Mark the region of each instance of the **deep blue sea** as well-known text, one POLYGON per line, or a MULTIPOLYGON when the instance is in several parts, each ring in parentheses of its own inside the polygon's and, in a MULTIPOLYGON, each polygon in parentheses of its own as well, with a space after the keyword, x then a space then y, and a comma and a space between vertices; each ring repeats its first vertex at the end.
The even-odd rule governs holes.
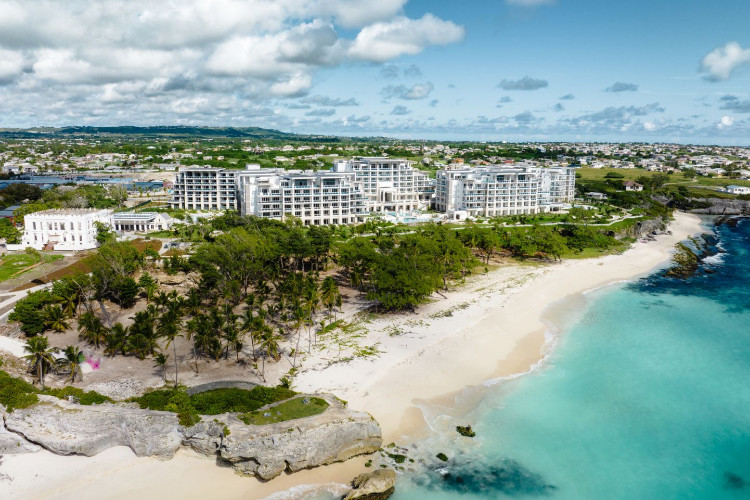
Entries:
POLYGON ((561 499, 723 499, 750 498, 750 221, 744 220, 735 226, 715 227, 718 254, 708 258, 697 275, 684 281, 656 274, 634 282, 607 287, 555 307, 551 314, 560 329, 558 344, 544 366, 528 375, 480 390, 480 396, 466 394, 474 409, 459 417, 441 416, 440 408, 426 408, 436 434, 409 447, 408 455, 415 460, 400 477, 393 500, 539 498, 561 499), (459 437, 452 428, 470 422, 478 436, 473 439, 459 437), (450 458, 444 463, 433 457, 442 451, 450 458))

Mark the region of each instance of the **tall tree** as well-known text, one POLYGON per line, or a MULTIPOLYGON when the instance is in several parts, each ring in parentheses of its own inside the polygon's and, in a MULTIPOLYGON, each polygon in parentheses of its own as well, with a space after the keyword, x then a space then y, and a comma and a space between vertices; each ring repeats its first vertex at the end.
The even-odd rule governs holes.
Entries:
POLYGON ((31 368, 36 371, 42 389, 44 389, 44 377, 47 372, 54 367, 56 359, 54 355, 57 351, 57 348, 50 348, 47 337, 41 336, 36 336, 28 339, 23 349, 30 354, 23 356, 29 363, 31 368))

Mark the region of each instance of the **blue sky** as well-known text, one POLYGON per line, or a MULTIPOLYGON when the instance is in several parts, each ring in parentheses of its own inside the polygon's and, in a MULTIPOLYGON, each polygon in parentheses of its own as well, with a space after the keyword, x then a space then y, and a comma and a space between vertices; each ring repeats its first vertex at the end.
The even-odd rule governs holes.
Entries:
POLYGON ((436 0, 193 0, 155 2, 132 0, 124 5, 114 0, 0 0, 0 104, 4 108, 0 126, 157 124, 252 125, 308 133, 393 136, 406 138, 495 140, 664 141, 747 145, 750 141, 750 2, 734 0, 701 1, 485 0, 446 1, 436 0))

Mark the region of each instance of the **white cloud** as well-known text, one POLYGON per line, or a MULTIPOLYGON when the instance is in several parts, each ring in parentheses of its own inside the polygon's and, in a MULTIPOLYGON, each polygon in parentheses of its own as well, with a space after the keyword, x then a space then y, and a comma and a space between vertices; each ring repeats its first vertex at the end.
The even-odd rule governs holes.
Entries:
POLYGON ((24 56, 19 52, 0 49, 0 84, 11 81, 22 73, 24 62, 24 56))
POLYGON ((707 73, 707 78, 714 81, 728 80, 732 73, 737 67, 750 63, 750 49, 743 49, 738 42, 729 42, 725 46, 717 48, 707 54, 703 59, 701 65, 701 70, 707 73))
POLYGON ((725 115, 721 118, 719 124, 718 122, 717 127, 720 129, 727 128, 731 127, 734 123, 734 119, 730 116, 725 115))
POLYGON ((384 62, 405 54, 412 55, 418 54, 431 45, 444 45, 460 41, 464 35, 464 28, 449 21, 442 20, 430 14, 426 14, 421 18, 416 20, 403 17, 399 17, 389 22, 376 23, 364 28, 358 33, 349 50, 349 55, 356 59, 374 62, 384 62))
POLYGON ((396 98, 407 100, 417 100, 427 98, 435 87, 430 81, 423 84, 416 84, 410 87, 402 85, 389 85, 380 90, 385 99, 396 98))
MULTIPOLYGON (((143 123, 185 119, 240 120, 247 116, 268 116, 265 102, 271 103, 278 97, 305 96, 313 86, 319 70, 359 61, 385 62, 438 45, 452 43, 463 38, 463 27, 429 14, 413 19, 404 16, 405 0, 257 0, 15 0, 0 0, 0 85, 2 92, 4 124, 72 123, 94 117, 143 123), (128 103, 127 108, 115 109, 118 103, 128 103), (205 115, 214 106, 215 115, 205 115)), ((431 88, 405 89, 410 98, 431 92, 431 88)), ((419 74, 417 67, 407 67, 403 74, 416 78, 419 74)), ((274 127, 291 124, 274 115, 274 127)), ((352 98, 338 105, 358 105, 352 98)))
POLYGON ((655 123, 651 122, 645 122, 643 125, 644 129, 648 131, 652 131, 656 129, 657 127, 657 125, 655 123))

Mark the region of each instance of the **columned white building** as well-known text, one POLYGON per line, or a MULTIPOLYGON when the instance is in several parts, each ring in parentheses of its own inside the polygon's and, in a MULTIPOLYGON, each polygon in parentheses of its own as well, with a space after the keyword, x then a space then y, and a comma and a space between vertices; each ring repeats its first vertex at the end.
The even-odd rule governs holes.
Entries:
POLYGON ((110 225, 117 232, 123 233, 128 232, 145 232, 171 230, 175 219, 165 213, 149 212, 119 212, 113 214, 110 225))
POLYGON ((29 214, 24 217, 24 233, 19 248, 31 247, 38 250, 49 250, 72 251, 92 249, 97 247, 97 231, 96 222, 109 225, 113 214, 112 210, 86 209, 51 209, 29 214))
POLYGON ((483 216, 487 217, 539 213, 559 210, 572 201, 575 195, 575 169, 566 167, 541 168, 537 167, 505 166, 469 167, 442 170, 437 173, 435 204, 436 210, 444 212, 464 212, 469 216, 483 216))

